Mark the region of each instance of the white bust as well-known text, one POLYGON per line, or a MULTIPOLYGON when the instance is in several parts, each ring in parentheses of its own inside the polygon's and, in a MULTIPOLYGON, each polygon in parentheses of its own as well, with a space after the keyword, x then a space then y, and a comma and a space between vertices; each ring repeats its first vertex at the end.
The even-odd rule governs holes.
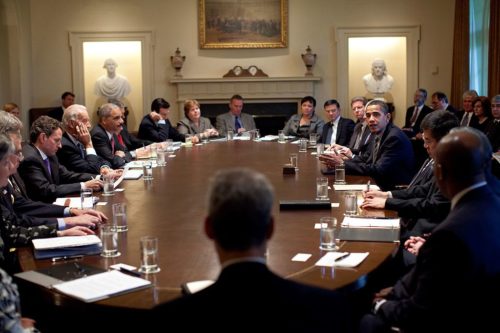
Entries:
POLYGON ((97 80, 95 84, 94 91, 96 95, 105 97, 109 99, 120 99, 126 96, 130 93, 131 89, 130 85, 126 77, 118 74, 116 72, 117 63, 112 59, 110 58, 105 60, 103 67, 107 70, 107 74, 100 76, 97 80))
POLYGON ((363 76, 363 80, 366 90, 371 93, 376 94, 381 94, 385 93, 391 89, 394 82, 393 77, 387 74, 387 70, 386 65, 384 60, 380 59, 375 59, 372 63, 372 72, 363 76))

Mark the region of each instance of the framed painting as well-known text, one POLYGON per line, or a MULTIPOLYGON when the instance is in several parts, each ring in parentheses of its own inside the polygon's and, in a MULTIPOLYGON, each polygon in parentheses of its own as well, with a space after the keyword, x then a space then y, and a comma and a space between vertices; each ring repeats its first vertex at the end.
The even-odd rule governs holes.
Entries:
POLYGON ((286 48, 288 43, 288 0, 199 0, 199 37, 200 49, 247 48, 286 48))

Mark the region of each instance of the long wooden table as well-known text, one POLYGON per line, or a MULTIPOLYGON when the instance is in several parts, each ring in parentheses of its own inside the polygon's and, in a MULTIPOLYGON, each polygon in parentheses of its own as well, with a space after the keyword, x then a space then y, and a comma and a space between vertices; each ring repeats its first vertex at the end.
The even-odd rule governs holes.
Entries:
MULTIPOLYGON (((182 148, 169 158, 166 166, 154 168, 152 181, 136 180, 125 180, 119 187, 124 188, 124 192, 116 192, 114 196, 99 198, 109 204, 96 208, 103 211, 111 220, 111 203, 126 202, 129 230, 119 234, 119 249, 121 256, 109 259, 98 256, 89 256, 80 261, 86 264, 106 268, 115 263, 124 263, 140 267, 139 237, 151 234, 159 238, 159 251, 161 272, 146 277, 154 283, 154 288, 125 294, 92 304, 85 304, 51 291, 42 291, 43 297, 55 305, 78 304, 79 308, 94 306, 107 306, 132 309, 150 309, 156 304, 170 300, 180 295, 180 285, 186 281, 216 279, 221 269, 212 243, 203 233, 203 222, 207 210, 206 199, 209 180, 216 170, 233 167, 248 167, 264 173, 276 188, 276 202, 273 211, 276 221, 275 233, 269 244, 267 261, 271 269, 280 275, 301 282, 329 289, 361 288, 377 268, 386 261, 397 247, 394 243, 360 242, 344 242, 340 244, 342 251, 371 253, 359 267, 349 269, 316 267, 315 262, 326 253, 319 249, 319 230, 313 228, 322 216, 335 216, 340 226, 344 209, 342 192, 329 191, 331 202, 339 202, 341 207, 328 210, 280 211, 278 200, 315 200, 315 178, 320 175, 320 163, 310 150, 306 153, 299 153, 298 163, 299 171, 294 175, 283 175, 282 166, 288 162, 290 153, 298 151, 298 145, 290 143, 239 141, 211 142, 205 145, 182 148), (313 256, 306 262, 294 262, 290 259, 298 253, 309 253, 313 256)), ((34 260, 30 249, 21 249, 19 254, 23 270, 39 269, 55 264, 48 260, 34 260)), ((367 177, 347 176, 347 183, 366 183, 367 177)), ((331 186, 334 180, 333 176, 329 176, 331 186)))

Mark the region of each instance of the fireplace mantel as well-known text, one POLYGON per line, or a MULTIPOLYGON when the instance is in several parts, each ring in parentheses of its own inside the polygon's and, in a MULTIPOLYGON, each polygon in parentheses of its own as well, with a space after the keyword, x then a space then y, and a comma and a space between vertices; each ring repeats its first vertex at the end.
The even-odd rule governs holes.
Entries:
POLYGON ((169 81, 177 86, 177 102, 180 103, 187 99, 194 99, 204 103, 212 103, 227 102, 232 95, 239 94, 243 96, 245 100, 252 100, 252 102, 291 101, 299 100, 303 97, 309 95, 314 96, 314 83, 320 81, 321 77, 312 77, 256 77, 234 78, 175 78, 169 81))

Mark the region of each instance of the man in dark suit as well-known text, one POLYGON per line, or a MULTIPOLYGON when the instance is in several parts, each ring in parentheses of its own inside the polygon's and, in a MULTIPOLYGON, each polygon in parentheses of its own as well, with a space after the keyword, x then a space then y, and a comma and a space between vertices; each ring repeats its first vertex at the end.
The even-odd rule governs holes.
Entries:
MULTIPOLYGON (((129 132, 125 122, 126 122, 126 107, 124 103, 118 100, 114 99, 109 99, 108 102, 117 105, 120 109, 122 113, 122 117, 124 121, 121 132, 117 135, 119 143, 125 146, 131 152, 137 149, 139 149, 149 145, 154 142, 148 140, 144 140, 137 137, 129 132)), ((152 112, 148 115, 155 121, 159 121, 160 117, 156 112, 152 112)))
POLYGON ((100 107, 98 112, 99 120, 99 124, 94 127, 91 132, 92 141, 97 154, 109 162, 114 169, 123 168, 125 164, 131 161, 133 157, 129 150, 119 142, 117 135, 122 131, 124 120, 123 122, 122 113, 120 109, 117 105, 110 103, 106 103, 100 107))
POLYGON ((55 120, 61 121, 65 110, 67 108, 75 102, 75 94, 72 93, 67 91, 62 94, 61 99, 61 106, 54 109, 50 111, 47 115, 52 118, 57 119, 55 120))
POLYGON ((359 154, 368 146, 370 142, 372 137, 370 133, 369 127, 365 117, 365 106, 367 102, 366 98, 362 96, 356 96, 351 99, 351 109, 356 120, 355 126, 350 140, 347 146, 353 154, 359 154))
POLYGON ((24 159, 19 168, 19 172, 25 183, 30 199, 46 202, 52 202, 58 197, 63 197, 69 194, 79 193, 82 188, 90 188, 96 191, 100 190, 102 186, 102 181, 93 179, 93 174, 83 173, 75 173, 66 169, 64 166, 60 165, 56 155, 57 150, 61 147, 62 131, 60 122, 47 116, 42 116, 33 122, 30 132, 30 144, 23 147, 23 151, 24 159))
MULTIPOLYGON (((146 140, 150 142, 162 142, 168 139, 172 139, 174 141, 184 141, 186 136, 187 135, 179 133, 175 127, 174 128, 168 118, 170 111, 170 105, 164 98, 156 98, 151 105, 152 112, 148 115, 144 116, 139 127, 138 137, 143 140, 146 140)), ((193 142, 197 143, 200 139, 197 137, 193 137, 193 142)))
MULTIPOLYGON (((425 103, 427 96, 427 90, 420 88, 415 92, 414 99, 414 105, 408 108, 406 112, 404 128, 403 126, 402 130, 407 134, 409 138, 413 138, 417 136, 418 133, 420 133, 420 125, 424 117, 429 113, 433 111, 430 107, 428 107, 425 103)), ((419 135, 418 139, 422 139, 419 135)))
POLYGON ((89 131, 91 127, 90 119, 86 107, 78 104, 73 104, 67 108, 63 116, 62 125, 65 131, 61 142, 62 146, 57 152, 58 161, 69 170, 76 172, 81 172, 99 175, 114 173, 119 177, 122 172, 120 171, 115 172, 111 168, 109 162, 98 156, 94 148, 89 131))
POLYGON ((374 297, 373 314, 366 315, 361 322, 361 332, 388 332, 390 327, 395 326, 406 332, 486 332, 496 325, 499 308, 498 299, 500 292, 500 232, 500 198, 493 194, 486 182, 485 169, 491 158, 483 149, 480 136, 472 131, 457 129, 443 138, 437 147, 434 172, 441 192, 452 201, 451 211, 447 218, 436 228, 419 251, 416 264, 411 271, 395 284, 393 288, 384 289, 374 297))
POLYGON ((335 165, 345 163, 346 174, 363 175, 372 177, 382 190, 389 190, 394 189, 396 185, 408 184, 412 178, 414 171, 414 157, 410 141, 406 135, 398 128, 390 122, 390 115, 388 107, 386 103, 379 100, 371 100, 366 107, 366 116, 370 130, 374 138, 369 147, 361 155, 353 155, 349 149, 340 152, 340 154, 325 154, 320 156, 320 160, 329 168, 323 173, 330 173, 334 169, 335 165))
POLYGON ((213 180, 209 200, 209 210, 204 229, 207 236, 215 242, 215 247, 223 268, 216 282, 207 288, 195 293, 156 307, 151 325, 156 325, 167 322, 174 327, 182 327, 184 331, 213 330, 220 332, 233 332, 236 327, 247 332, 256 332, 263 329, 273 332, 347 332, 348 306, 335 292, 304 285, 278 276, 268 269, 265 257, 267 241, 272 236, 274 228, 274 220, 271 216, 274 196, 272 186, 264 175, 248 169, 231 169, 218 172, 213 180), (187 316, 194 320, 186 320, 187 316))
POLYGON ((324 127, 322 133, 320 142, 325 144, 332 145, 336 144, 344 146, 348 145, 353 132, 354 126, 354 122, 350 119, 344 118, 340 116, 341 112, 340 106, 337 100, 333 99, 327 100, 324 104, 324 110, 327 116, 328 121, 324 127))
POLYGON ((458 110, 450 104, 448 98, 445 93, 438 91, 434 93, 433 93, 431 97, 432 109, 435 111, 439 110, 443 110, 448 111, 454 114, 458 119, 458 110))
POLYGON ((427 151, 429 158, 412 180, 408 188, 386 192, 378 191, 365 192, 365 200, 361 206, 364 208, 388 209, 397 211, 402 219, 401 234, 402 245, 409 236, 416 236, 431 232, 433 228, 445 219, 449 211, 450 206, 450 202, 440 191, 433 176, 433 170, 435 153, 438 142, 453 128, 458 127, 459 123, 456 116, 447 111, 440 110, 432 112, 425 117, 421 124, 423 135, 424 146, 427 151))
POLYGON ((251 115, 242 112, 243 106, 243 100, 242 96, 238 95, 233 95, 230 100, 229 105, 230 111, 217 116, 216 119, 216 128, 221 136, 225 136, 230 129, 236 134, 256 129, 255 121, 251 115))

